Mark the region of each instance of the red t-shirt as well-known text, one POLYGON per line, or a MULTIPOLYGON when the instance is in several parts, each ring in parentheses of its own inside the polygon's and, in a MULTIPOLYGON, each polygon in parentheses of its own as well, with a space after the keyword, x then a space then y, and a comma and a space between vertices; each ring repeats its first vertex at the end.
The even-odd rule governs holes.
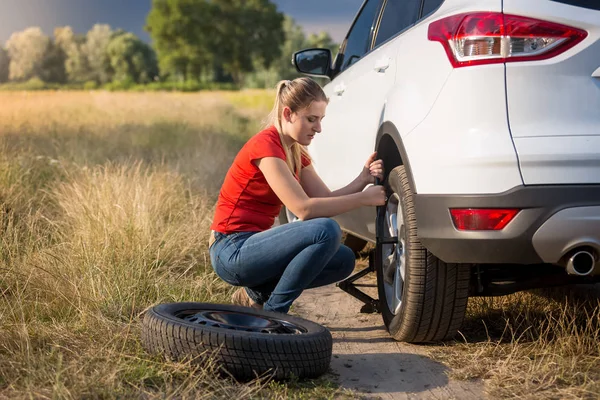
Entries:
MULTIPOLYGON (((277 157, 285 161, 286 157, 277 129, 273 125, 255 135, 245 144, 237 155, 226 176, 220 192, 211 229, 226 234, 234 232, 263 231, 268 229, 273 225, 275 217, 279 214, 282 203, 270 187, 263 174, 252 161, 266 157, 277 157)), ((302 156, 302 168, 310 165, 310 160, 302 156)))

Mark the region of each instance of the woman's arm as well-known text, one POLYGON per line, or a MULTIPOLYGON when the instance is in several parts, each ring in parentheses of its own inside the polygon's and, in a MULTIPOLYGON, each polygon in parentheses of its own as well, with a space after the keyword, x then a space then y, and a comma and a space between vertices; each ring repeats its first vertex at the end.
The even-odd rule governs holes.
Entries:
POLYGON ((309 197, 333 197, 342 196, 353 193, 361 192, 369 184, 374 183, 373 176, 383 180, 383 164, 382 160, 375 160, 377 153, 375 152, 370 155, 361 172, 353 181, 344 187, 332 192, 323 182, 314 169, 312 165, 303 168, 301 176, 301 184, 304 190, 309 197))
POLYGON ((317 197, 332 197, 341 196, 354 193, 361 192, 367 184, 362 176, 358 176, 349 184, 344 187, 334 191, 330 190, 321 179, 312 165, 310 165, 302 169, 300 182, 307 195, 312 198, 317 197))
POLYGON ((306 220, 321 217, 330 217, 347 212, 363 206, 385 205, 385 189, 380 186, 374 186, 364 191, 343 195, 316 197, 310 198, 293 176, 284 161, 276 157, 266 157, 256 161, 256 165, 264 175, 267 182, 275 193, 288 209, 302 220, 306 220))

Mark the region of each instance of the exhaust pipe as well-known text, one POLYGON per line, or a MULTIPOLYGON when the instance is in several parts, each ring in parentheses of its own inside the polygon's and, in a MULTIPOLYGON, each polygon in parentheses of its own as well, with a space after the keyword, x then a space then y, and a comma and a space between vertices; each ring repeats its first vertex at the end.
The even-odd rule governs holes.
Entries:
POLYGON ((575 250, 567 262, 566 269, 568 274, 581 276, 585 276, 590 275, 594 271, 595 267, 596 260, 594 254, 588 251, 584 250, 575 250))

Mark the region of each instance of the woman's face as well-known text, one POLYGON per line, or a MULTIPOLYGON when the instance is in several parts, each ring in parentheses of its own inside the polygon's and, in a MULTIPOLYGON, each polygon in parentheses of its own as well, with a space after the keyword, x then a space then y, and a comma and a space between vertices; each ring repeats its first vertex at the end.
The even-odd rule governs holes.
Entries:
POLYGON ((283 111, 283 131, 284 135, 289 137, 300 144, 306 146, 310 144, 316 133, 321 132, 321 122, 325 115, 327 104, 325 101, 314 101, 310 106, 297 112, 292 112, 287 106, 283 111))

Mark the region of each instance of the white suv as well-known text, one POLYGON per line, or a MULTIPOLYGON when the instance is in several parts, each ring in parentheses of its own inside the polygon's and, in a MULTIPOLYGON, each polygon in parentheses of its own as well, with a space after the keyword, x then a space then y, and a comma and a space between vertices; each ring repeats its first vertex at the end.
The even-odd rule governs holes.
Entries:
POLYGON ((600 272, 600 0, 365 0, 333 62, 328 49, 307 49, 294 54, 293 62, 301 73, 330 79, 324 87, 330 101, 320 134, 309 148, 320 176, 333 191, 355 178, 356 167, 375 149, 389 171, 384 182, 390 197, 379 218, 390 241, 376 236, 375 209, 367 208, 335 217, 345 232, 376 244, 384 253, 376 261, 381 312, 390 334, 398 340, 413 342, 437 341, 452 337, 461 326, 469 296, 502 295, 525 289, 576 282, 597 282, 600 272))

